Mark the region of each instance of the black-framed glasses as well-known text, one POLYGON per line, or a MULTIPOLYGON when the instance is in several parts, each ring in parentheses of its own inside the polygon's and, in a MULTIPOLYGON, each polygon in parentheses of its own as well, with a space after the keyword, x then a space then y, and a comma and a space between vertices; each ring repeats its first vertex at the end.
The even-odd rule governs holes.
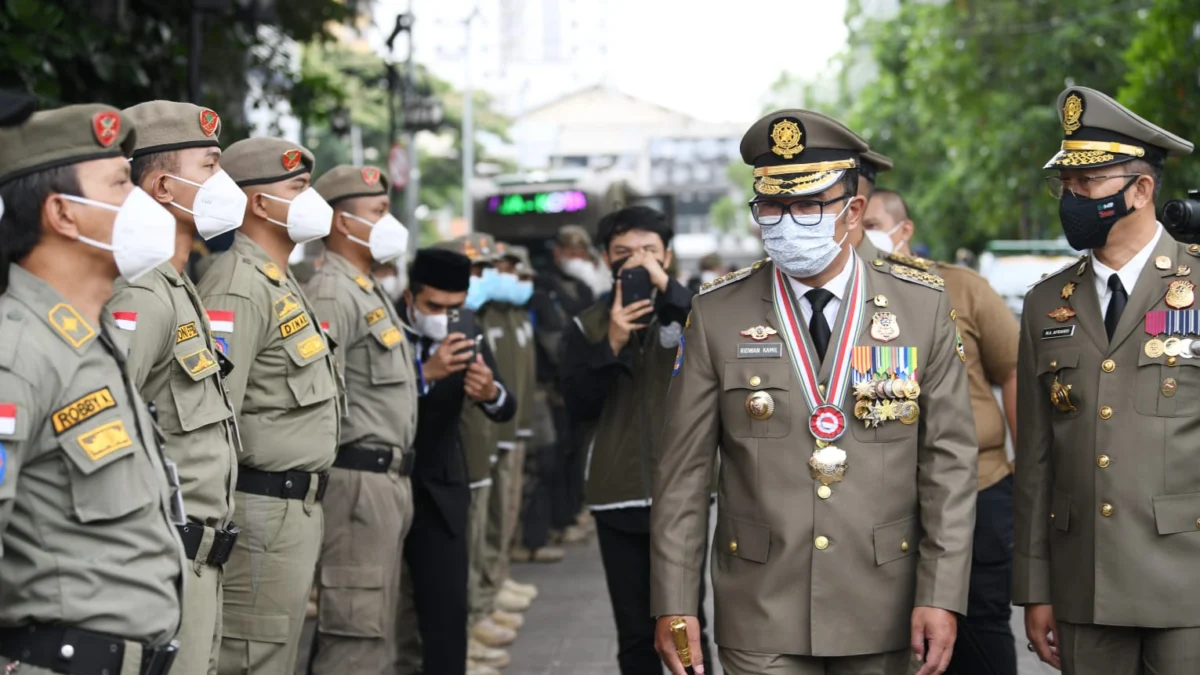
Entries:
MULTIPOLYGON (((1058 175, 1045 176, 1048 189, 1052 197, 1060 200, 1064 192, 1068 191, 1077 197, 1087 198, 1092 192, 1093 187, 1114 178, 1136 178, 1145 174, 1114 174, 1110 175, 1074 177, 1064 180, 1058 175)), ((1128 189, 1128 183, 1122 190, 1128 189)))
POLYGON ((820 223, 823 216, 823 211, 825 207, 840 201, 849 199, 850 195, 845 194, 826 200, 805 200, 786 203, 780 201, 767 199, 756 199, 749 202, 754 221, 761 226, 770 226, 778 224, 782 221, 784 214, 789 214, 794 222, 803 226, 812 226, 820 223))

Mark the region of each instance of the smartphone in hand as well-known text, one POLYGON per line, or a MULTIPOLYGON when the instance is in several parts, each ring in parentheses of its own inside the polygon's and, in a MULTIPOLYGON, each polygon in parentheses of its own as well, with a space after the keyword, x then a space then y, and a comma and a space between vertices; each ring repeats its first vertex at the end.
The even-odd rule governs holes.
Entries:
POLYGON ((448 334, 461 333, 467 338, 472 341, 472 345, 467 349, 459 350, 456 354, 470 353, 472 361, 478 353, 478 347, 481 336, 474 311, 462 308, 448 310, 448 334))
MULTIPOLYGON (((622 294, 621 300, 622 306, 628 306, 634 303, 652 298, 652 286, 648 271, 641 266, 629 269, 622 269, 619 274, 622 294)), ((638 323, 649 324, 652 318, 652 313, 639 318, 638 323)))

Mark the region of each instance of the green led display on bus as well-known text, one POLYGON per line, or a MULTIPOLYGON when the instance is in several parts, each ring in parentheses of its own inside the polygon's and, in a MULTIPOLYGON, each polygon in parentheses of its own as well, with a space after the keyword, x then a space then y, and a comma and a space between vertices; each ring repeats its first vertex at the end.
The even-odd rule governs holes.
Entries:
POLYGON ((588 204, 586 195, 581 191, 570 190, 564 191, 545 192, 491 196, 487 202, 488 213, 505 216, 518 215, 572 213, 585 210, 588 204))

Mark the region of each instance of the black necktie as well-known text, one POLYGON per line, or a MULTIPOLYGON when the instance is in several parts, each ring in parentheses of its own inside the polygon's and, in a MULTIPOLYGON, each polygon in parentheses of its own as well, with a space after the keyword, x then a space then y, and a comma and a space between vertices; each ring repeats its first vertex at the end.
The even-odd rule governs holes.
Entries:
POLYGON ((433 341, 426 337, 421 337, 420 340, 421 348, 420 353, 422 362, 427 362, 430 358, 433 341))
POLYGON ((1105 316, 1105 325, 1107 336, 1111 340, 1128 300, 1128 295, 1118 275, 1114 272, 1108 279, 1108 288, 1112 291, 1105 316))
POLYGON ((812 314, 809 324, 810 335, 813 339, 818 359, 823 361, 831 335, 831 330, 822 311, 834 297, 831 292, 822 288, 816 288, 808 291, 805 295, 812 307, 812 314))

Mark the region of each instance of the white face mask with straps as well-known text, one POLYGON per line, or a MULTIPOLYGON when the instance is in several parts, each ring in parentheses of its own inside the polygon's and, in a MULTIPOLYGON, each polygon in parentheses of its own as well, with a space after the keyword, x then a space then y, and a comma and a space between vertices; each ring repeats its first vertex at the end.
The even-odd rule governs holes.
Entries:
POLYGON ((295 244, 302 244, 328 236, 332 224, 333 208, 310 186, 290 201, 264 192, 260 193, 266 198, 289 205, 286 223, 270 218, 266 220, 287 229, 290 237, 295 244))
POLYGON ((347 235, 350 240, 369 248, 375 261, 382 263, 390 262, 406 254, 409 232, 402 223, 389 213, 373 223, 365 219, 343 211, 342 215, 366 225, 371 228, 370 234, 367 242, 352 235, 347 235))
POLYGON ((892 235, 898 231, 903 227, 903 221, 895 226, 890 230, 884 231, 875 229, 866 231, 865 234, 877 248, 886 253, 891 253, 896 250, 897 244, 892 240, 892 235))
POLYGON ((63 194, 62 198, 81 204, 100 208, 117 213, 112 226, 111 244, 102 242, 78 235, 78 241, 96 248, 112 252, 120 274, 131 282, 173 257, 175 249, 175 220, 171 213, 140 188, 134 187, 121 206, 117 206, 73 195, 63 194))
POLYGON ((223 169, 211 176, 201 184, 167 173, 169 178, 198 188, 191 210, 174 201, 170 204, 194 217, 198 234, 207 240, 238 228, 242 224, 248 197, 230 176, 223 169))

